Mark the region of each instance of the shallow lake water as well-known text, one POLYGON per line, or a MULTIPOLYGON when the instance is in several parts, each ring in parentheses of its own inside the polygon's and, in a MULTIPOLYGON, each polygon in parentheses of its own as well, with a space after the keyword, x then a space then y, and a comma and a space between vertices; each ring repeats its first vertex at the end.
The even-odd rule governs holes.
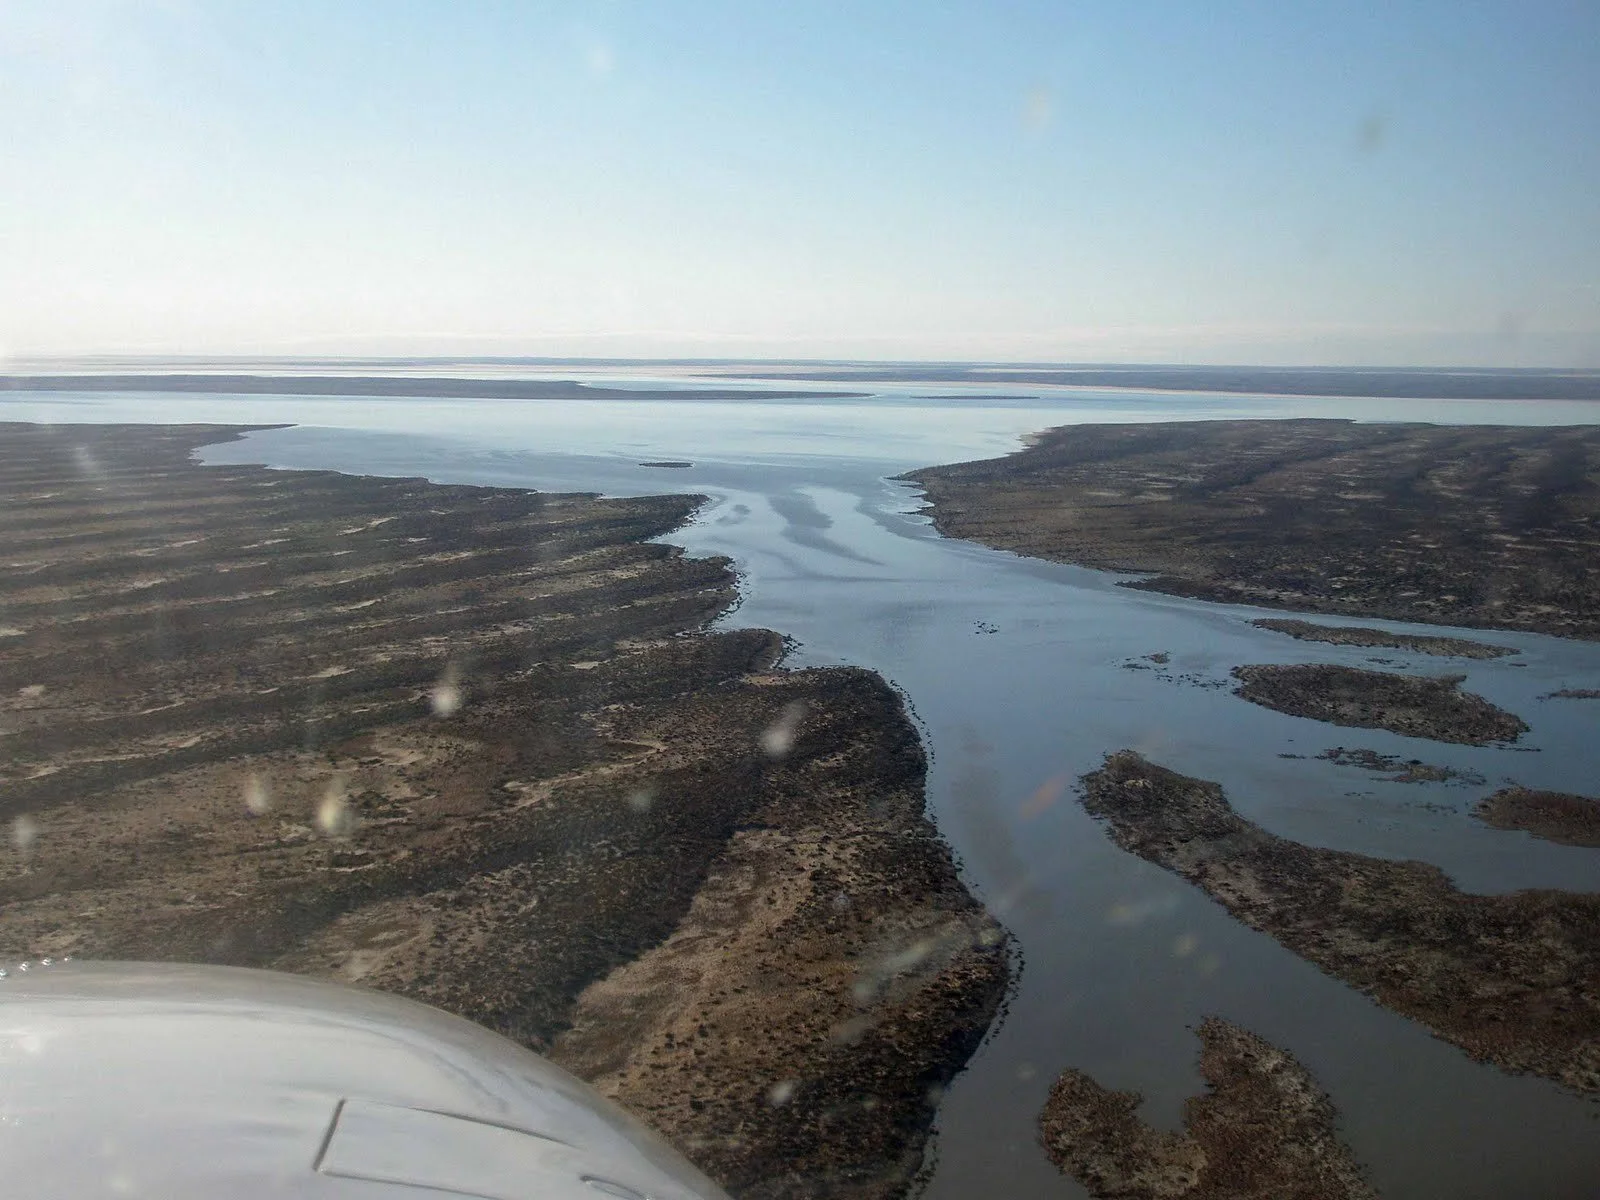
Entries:
POLYGON ((1299 415, 1544 424, 1592 420, 1593 407, 1572 404, 1321 400, 1061 390, 1021 399, 927 400, 923 388, 876 386, 870 399, 704 401, 648 393, 636 401, 461 401, 186 395, 6 396, 0 420, 297 423, 201 451, 201 459, 613 494, 689 491, 710 497, 691 524, 665 538, 698 554, 727 554, 740 572, 742 602, 721 625, 772 627, 796 639, 789 665, 859 664, 881 672, 906 694, 930 751, 929 806, 975 890, 1015 935, 1022 972, 1006 1017, 945 1097, 933 1154, 931 1198, 1081 1196, 1035 1146, 1034 1122, 1054 1074, 1078 1066, 1109 1087, 1142 1091, 1150 1120, 1175 1128, 1183 1098, 1200 1091, 1193 1027, 1210 1012, 1238 1022, 1297 1055, 1333 1097, 1345 1136, 1386 1197, 1592 1197, 1600 1187, 1600 1105, 1478 1063, 1237 923, 1195 888, 1117 849, 1074 800, 1073 783, 1111 751, 1133 747, 1165 766, 1220 782, 1243 814, 1285 837, 1364 853, 1436 862, 1468 891, 1540 886, 1600 890, 1600 854, 1484 828, 1468 815, 1473 801, 1507 781, 1592 793, 1600 762, 1596 702, 1540 698, 1561 687, 1600 687, 1600 645, 1501 632, 1461 634, 1519 649, 1508 659, 1467 661, 1295 641, 1248 624, 1263 612, 1128 591, 1107 574, 1041 562, 938 536, 921 514, 917 491, 891 477, 913 467, 1005 453, 1028 431, 1070 422, 1299 415), (1533 728, 1514 748, 1457 747, 1297 719, 1242 702, 1225 686, 1231 666, 1254 662, 1366 663, 1377 657, 1386 669, 1467 675, 1464 685, 1522 716, 1533 728), (1338 745, 1476 771, 1482 785, 1398 784, 1312 757, 1338 745), (684 470, 640 466, 645 460, 690 460, 684 470))

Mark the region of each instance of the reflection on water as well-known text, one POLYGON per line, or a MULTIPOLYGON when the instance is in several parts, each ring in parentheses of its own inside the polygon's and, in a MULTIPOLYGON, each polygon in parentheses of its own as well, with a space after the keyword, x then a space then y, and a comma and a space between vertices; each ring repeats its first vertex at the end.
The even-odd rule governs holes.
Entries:
MULTIPOLYGON (((99 397, 69 417, 49 399, 12 398, 13 419, 302 421, 325 427, 275 431, 204 451, 204 459, 616 493, 689 490, 711 497, 693 524, 669 540, 737 562, 744 602, 724 623, 773 627, 799 640, 793 664, 856 663, 879 670, 906 691, 932 751, 930 805, 974 887, 1017 935, 1025 969, 1007 1019, 946 1097, 931 1197, 1080 1195, 1035 1148, 1033 1122, 1057 1071, 1075 1065, 1108 1086, 1144 1091, 1151 1120, 1174 1128, 1182 1099, 1198 1090, 1191 1026, 1215 1012, 1286 1048, 1310 1069, 1341 1109, 1343 1133, 1386 1196, 1590 1195, 1600 1167, 1594 1107, 1543 1082, 1484 1068, 1235 922, 1200 893, 1156 867, 1118 851, 1071 797, 1074 781, 1110 751, 1130 746, 1181 772, 1220 781, 1241 815, 1287 837, 1359 852, 1435 861, 1467 889, 1600 888, 1600 854, 1486 829, 1467 816, 1473 801, 1504 782, 1591 792, 1598 759, 1584 703, 1537 698, 1559 687, 1600 687, 1600 647, 1520 634, 1467 634, 1522 650, 1508 659, 1460 662, 1382 651, 1398 670, 1465 673, 1465 686, 1525 718, 1533 728, 1517 749, 1431 745, 1380 731, 1333 729, 1238 701, 1223 684, 1230 666, 1247 662, 1366 662, 1373 650, 1297 642, 1248 625, 1257 612, 1117 589, 1108 576, 941 539, 918 512, 915 492, 887 478, 910 467, 998 453, 1032 429, 1068 421, 1247 415, 1320 415, 1508 419, 1492 405, 1079 394, 1026 401, 926 403, 899 393, 869 402, 523 402, 99 397), (1313 757, 1339 744, 1476 772, 1483 786, 1391 783, 1361 769, 1313 757), (682 458, 695 466, 671 473, 637 466, 641 459, 682 458)), ((1577 420, 1566 405, 1517 404, 1522 421, 1577 420)))

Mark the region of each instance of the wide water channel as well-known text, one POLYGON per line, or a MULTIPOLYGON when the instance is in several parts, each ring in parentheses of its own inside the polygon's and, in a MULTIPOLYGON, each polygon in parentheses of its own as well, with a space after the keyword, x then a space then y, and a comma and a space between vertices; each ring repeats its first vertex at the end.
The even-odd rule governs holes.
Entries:
MULTIPOLYGON (((202 451, 201 459, 609 494, 690 491, 710 497, 693 522, 665 540, 735 560, 743 601, 720 625, 772 627, 796 640, 789 666, 853 663, 880 671, 906 694, 930 751, 929 810, 961 860, 968 883, 1016 936, 1021 974, 1006 1016, 943 1101, 926 1197, 1079 1197, 1035 1145, 1035 1120, 1056 1072, 1077 1066, 1109 1087, 1142 1091, 1148 1120, 1175 1129, 1184 1097, 1200 1092, 1194 1027, 1205 1014, 1223 1015, 1295 1054, 1331 1094, 1346 1138, 1385 1197, 1592 1197, 1600 1192, 1600 1107, 1545 1082, 1483 1066, 1239 924, 1195 888, 1116 848, 1074 800, 1074 782, 1111 751, 1134 747, 1161 764, 1221 783, 1240 812, 1278 834, 1318 845, 1439 864, 1465 890, 1600 889, 1600 854, 1483 828, 1468 815, 1473 801, 1506 782, 1592 793, 1600 767, 1594 701, 1541 699, 1556 688, 1600 687, 1600 645, 1497 632, 1462 635, 1519 649, 1508 659, 1469 661, 1303 643, 1250 626, 1258 611, 1131 592, 1104 573, 1040 562, 939 536, 920 513, 916 490, 891 478, 914 467, 1005 453, 1028 431, 1070 422, 1299 415, 1561 425, 1594 419, 1589 405, 1323 400, 1062 390, 1026 398, 934 399, 879 384, 867 399, 700 401, 643 391, 638 400, 504 401, 11 393, 0 401, 0 420, 296 423, 202 451), (1391 670, 1466 674, 1465 686, 1522 716, 1533 728, 1514 749, 1451 746, 1300 720, 1242 702, 1226 686, 1231 666, 1265 662, 1365 663, 1376 656, 1391 670), (1338 745, 1476 771, 1483 785, 1399 784, 1313 757, 1338 745), (639 466, 649 459, 693 462, 683 470, 639 466)), ((636 386, 671 389, 676 381, 635 379, 636 386)))

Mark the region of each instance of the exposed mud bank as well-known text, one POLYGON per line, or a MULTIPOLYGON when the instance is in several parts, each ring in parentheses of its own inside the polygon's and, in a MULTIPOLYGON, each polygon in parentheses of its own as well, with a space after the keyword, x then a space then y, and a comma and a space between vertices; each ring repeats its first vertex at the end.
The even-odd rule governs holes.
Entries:
POLYGON ((1334 1107, 1303 1066, 1290 1055, 1248 1031, 1211 1016, 1197 1028, 1201 1044, 1200 1070, 1210 1090, 1185 1102, 1183 1133, 1165 1132, 1149 1126, 1136 1114, 1142 1098, 1137 1092, 1111 1091, 1080 1071, 1068 1070, 1056 1080, 1040 1118, 1040 1138, 1053 1162, 1098 1198, 1126 1197, 1130 1200, 1236 1200, 1240 1197, 1271 1197, 1275 1200, 1368 1200, 1375 1196, 1347 1147, 1336 1138, 1334 1107))
POLYGON ((1297 664, 1289 665, 1251 665, 1234 668, 1232 674, 1241 682, 1235 693, 1249 701, 1280 712, 1342 726, 1385 729, 1398 734, 1460 744, 1483 745, 1514 741, 1530 727, 1516 716, 1458 687, 1462 677, 1419 677, 1333 665, 1297 664))
POLYGON ((1328 613, 1476 627, 1519 629, 1579 638, 1600 638, 1600 426, 1542 428, 1382 424, 1296 419, 1069 426, 1043 432, 1025 449, 1004 458, 917 470, 906 475, 926 490, 935 524, 942 532, 1045 558, 1156 576, 1130 585, 1195 598, 1328 613))
POLYGON ((0 811, 14 835, 0 852, 0 954, 168 959, 272 967, 385 988, 443 1006, 559 1057, 637 1109, 741 1196, 898 1194, 917 1166, 941 1087, 969 1056, 996 1010, 1008 976, 1003 935, 962 888, 948 851, 922 813, 924 754, 898 697, 879 677, 853 669, 776 672, 782 639, 767 631, 695 633, 735 598, 729 566, 645 542, 687 519, 694 497, 617 500, 189 463, 191 449, 236 434, 225 427, 5 427, 0 441, 0 749, 0 811))
POLYGON ((1218 785, 1158 767, 1132 751, 1121 751, 1084 779, 1085 808, 1103 820, 1116 844, 1193 882, 1239 919, 1474 1056, 1509 1070, 1543 1075, 1579 1092, 1600 1093, 1600 895, 1531 890, 1499 895, 1464 894, 1435 866, 1312 847, 1275 836, 1234 813, 1218 785))

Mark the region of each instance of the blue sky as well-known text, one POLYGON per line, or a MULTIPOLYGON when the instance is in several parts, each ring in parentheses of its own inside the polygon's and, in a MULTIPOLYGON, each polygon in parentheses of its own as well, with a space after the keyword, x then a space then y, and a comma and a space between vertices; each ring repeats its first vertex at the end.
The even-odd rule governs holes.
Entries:
POLYGON ((1140 361, 1600 365, 1600 4, 712 3, 148 3, 0 0, 0 353, 495 354, 1140 361))

